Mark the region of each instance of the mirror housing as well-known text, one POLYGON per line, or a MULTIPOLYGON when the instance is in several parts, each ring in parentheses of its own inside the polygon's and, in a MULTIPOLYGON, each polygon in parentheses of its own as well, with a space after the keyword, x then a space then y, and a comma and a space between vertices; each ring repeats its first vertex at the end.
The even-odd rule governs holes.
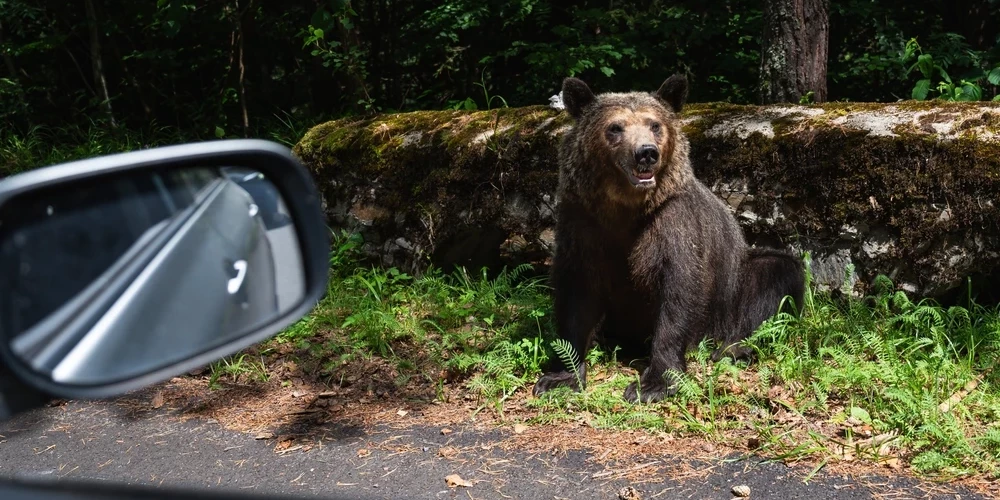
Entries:
POLYGON ((0 180, 0 260, 0 323, 0 362, 25 384, 52 396, 73 399, 113 397, 191 371, 271 337, 310 312, 327 291, 330 240, 318 191, 308 171, 284 146, 265 140, 235 139, 169 146, 104 156, 37 169, 0 180))

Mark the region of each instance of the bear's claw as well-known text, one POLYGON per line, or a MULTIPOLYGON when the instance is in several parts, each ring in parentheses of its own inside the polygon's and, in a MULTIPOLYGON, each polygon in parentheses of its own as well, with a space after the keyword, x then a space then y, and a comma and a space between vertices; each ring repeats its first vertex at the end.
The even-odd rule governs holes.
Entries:
POLYGON ((582 390, 575 374, 565 371, 560 372, 549 373, 540 377, 533 389, 533 393, 536 397, 547 391, 560 387, 569 387, 576 392, 582 390))

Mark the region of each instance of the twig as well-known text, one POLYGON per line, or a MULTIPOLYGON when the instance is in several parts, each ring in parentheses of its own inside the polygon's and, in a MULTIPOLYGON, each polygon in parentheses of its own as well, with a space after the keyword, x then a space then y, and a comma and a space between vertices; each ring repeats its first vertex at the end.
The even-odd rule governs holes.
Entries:
POLYGON ((953 394, 945 401, 940 404, 938 408, 943 413, 948 412, 960 402, 970 393, 977 388, 979 384, 985 376, 992 372, 993 366, 968 382, 960 389, 953 394))

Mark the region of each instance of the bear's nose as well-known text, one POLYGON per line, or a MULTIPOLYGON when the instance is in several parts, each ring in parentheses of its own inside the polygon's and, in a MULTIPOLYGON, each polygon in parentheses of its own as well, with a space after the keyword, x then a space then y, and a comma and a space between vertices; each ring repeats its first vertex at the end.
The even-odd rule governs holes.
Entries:
POLYGON ((657 162, 659 158, 659 153, 657 148, 653 145, 647 145, 639 146, 635 153, 635 159, 638 164, 651 165, 657 162))

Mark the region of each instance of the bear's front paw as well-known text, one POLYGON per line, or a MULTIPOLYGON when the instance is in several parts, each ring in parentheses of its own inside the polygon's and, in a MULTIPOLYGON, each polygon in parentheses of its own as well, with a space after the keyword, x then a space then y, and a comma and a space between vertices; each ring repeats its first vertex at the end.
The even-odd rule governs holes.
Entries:
POLYGON ((642 381, 641 388, 638 382, 631 383, 625 390, 623 397, 626 401, 633 403, 640 401, 644 403, 657 402, 662 400, 667 397, 672 396, 677 392, 677 385, 672 385, 668 386, 664 381, 659 381, 658 383, 642 381))
POLYGON ((581 390, 580 384, 575 374, 567 371, 560 371, 546 374, 540 377, 533 389, 533 393, 536 397, 547 391, 560 387, 569 387, 576 392, 581 390))

